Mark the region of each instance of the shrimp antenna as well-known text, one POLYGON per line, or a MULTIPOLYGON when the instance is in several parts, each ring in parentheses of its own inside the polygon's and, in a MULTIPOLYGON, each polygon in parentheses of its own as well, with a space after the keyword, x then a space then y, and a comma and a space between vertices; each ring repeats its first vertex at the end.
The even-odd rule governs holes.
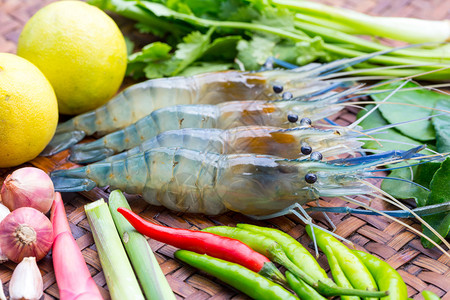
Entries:
POLYGON ((385 82, 376 83, 370 87, 372 88, 385 85, 403 80, 412 79, 417 77, 434 73, 445 70, 450 69, 450 66, 447 64, 438 64, 440 67, 441 65, 444 67, 437 69, 435 69, 417 74, 407 76, 403 77, 394 78, 385 82))
POLYGON ((410 81, 411 80, 407 80, 405 81, 395 89, 386 97, 380 102, 376 105, 368 112, 363 116, 348 126, 349 128, 353 128, 369 116, 376 110, 377 110, 379 106, 390 98, 400 89, 410 81))
POLYGON ((373 128, 364 130, 362 131, 368 133, 366 132, 374 133, 379 131, 382 130, 391 128, 406 124, 416 122, 427 120, 432 118, 449 114, 450 112, 448 113, 444 113, 432 115, 416 119, 399 122, 393 124, 389 124, 378 127, 373 128))
MULTIPOLYGON (((375 176, 366 176, 363 178, 381 179, 385 180, 383 179, 395 180, 409 183, 410 184, 415 185, 427 191, 431 191, 429 189, 415 182, 405 179, 394 177, 375 176)), ((384 170, 378 170, 381 171, 386 171, 384 170)))
MULTIPOLYGON (((419 164, 425 163, 431 161, 441 159, 449 155, 450 153, 436 153, 438 154, 427 155, 423 155, 411 156, 406 159, 413 160, 418 160, 427 159, 427 160, 420 163, 419 164)), ((404 162, 404 158, 400 158, 402 159, 394 160, 395 161, 384 162, 377 165, 378 167, 386 165, 400 162, 404 162)), ((396 167, 399 168, 405 167, 407 166, 403 166, 401 167, 396 167)), ((423 150, 425 147, 422 148, 422 149, 423 150)))
MULTIPOLYGON (((356 69, 349 71, 329 74, 324 76, 320 76, 321 79, 336 79, 342 76, 346 76, 356 74, 368 72, 378 71, 381 70, 398 69, 413 68, 417 67, 438 66, 446 66, 446 64, 436 63, 426 63, 422 64, 416 64, 402 65, 386 66, 376 67, 370 68, 356 69)), ((395 76, 379 76, 377 77, 382 77, 386 79, 396 79, 399 77, 395 76)))
MULTIPOLYGON (((363 131, 360 131, 354 128, 349 128, 345 126, 335 125, 323 125, 327 128, 335 128, 347 130, 357 133, 363 136, 365 136, 369 138, 368 140, 372 140, 376 142, 378 145, 382 147, 382 145, 377 138, 375 138, 372 136, 368 134, 363 131)), ((356 134, 354 137, 358 137, 356 134)), ((414 146, 418 146, 416 145, 411 145, 414 146)), ((348 136, 352 137, 351 135, 348 136)))
MULTIPOLYGON (((414 212, 398 200, 390 195, 390 194, 384 191, 372 184, 363 180, 359 180, 364 184, 370 187, 374 190, 380 193, 386 197, 380 197, 381 199, 390 203, 400 208, 409 212, 421 223, 426 227, 434 234, 450 249, 450 245, 437 231, 414 212)), ((440 250, 445 252, 438 244, 428 237, 422 233, 418 234, 423 237, 439 248, 440 250)), ((411 230, 413 230, 412 227, 407 227, 411 230)), ((418 231, 414 229, 415 232, 420 232, 418 231)), ((447 252, 447 256, 450 256, 447 252)))
MULTIPOLYGON (((430 238, 421 232, 400 220, 399 220, 394 217, 390 216, 382 211, 373 208, 361 202, 346 196, 342 196, 344 197, 338 197, 340 198, 354 204, 359 205, 363 207, 368 210, 375 212, 393 221, 402 225, 406 228, 420 236, 426 239, 439 249, 443 253, 450 258, 450 254, 446 252, 443 248, 430 238)), ((416 213, 409 209, 405 206, 406 210, 414 215, 414 217, 418 219, 423 221, 424 223, 428 224, 419 217, 416 213)), ((378 195, 371 195, 374 197, 378 197, 378 195)), ((370 184, 368 185, 374 187, 377 189, 376 187, 370 184)), ((439 234, 438 232, 438 237, 442 238, 439 234)), ((367 183, 368 182, 362 181, 363 182, 367 183)), ((447 242, 444 243, 448 244, 447 242)), ((382 199, 385 200, 387 199, 382 199)))
MULTIPOLYGON (((377 138, 377 139, 370 137, 372 138, 363 138, 355 137, 359 140, 357 141, 367 141, 374 140, 380 142, 394 143, 404 145, 415 147, 419 145, 417 144, 416 144, 404 142, 393 140, 385 139, 381 139, 377 138)), ((378 151, 383 152, 386 150, 378 149, 373 149, 367 148, 363 150, 370 152, 373 152, 378 151)), ((440 153, 430 148, 427 147, 422 150, 426 150, 435 154, 440 154, 440 153)), ((380 146, 383 147, 383 145, 380 146)))
POLYGON ((371 58, 381 55, 397 51, 398 50, 410 48, 419 47, 424 45, 426 44, 418 44, 414 45, 407 45, 389 49, 375 52, 361 56, 360 56, 353 58, 347 59, 343 59, 333 62, 330 69, 330 64, 328 64, 324 65, 329 68, 325 73, 322 72, 318 74, 323 76, 338 72, 339 71, 359 63, 370 59, 371 58))
MULTIPOLYGON (((400 92, 410 91, 426 89, 429 90, 435 90, 442 93, 449 95, 450 95, 450 93, 445 93, 447 92, 438 89, 438 88, 445 87, 449 87, 450 83, 439 83, 441 84, 419 85, 421 86, 403 88, 400 92)), ((376 89, 378 90, 373 90, 370 94, 370 95, 374 95, 388 92, 393 90, 391 89, 376 89)), ((372 89, 373 85, 369 87, 372 89)), ((418 84, 418 83, 414 81, 413 82, 417 84, 418 84)), ((365 95, 367 94, 362 94, 365 95)))
MULTIPOLYGON (((415 107, 426 109, 443 112, 447 114, 450 114, 450 112, 449 110, 439 109, 415 104, 396 102, 385 102, 382 104, 387 105, 385 104, 397 105, 401 105, 415 107)), ((377 102, 371 101, 359 101, 355 102, 352 102, 352 104, 374 104, 377 102)), ((331 106, 345 106, 348 104, 344 103, 336 103, 334 104, 329 105, 331 106)))

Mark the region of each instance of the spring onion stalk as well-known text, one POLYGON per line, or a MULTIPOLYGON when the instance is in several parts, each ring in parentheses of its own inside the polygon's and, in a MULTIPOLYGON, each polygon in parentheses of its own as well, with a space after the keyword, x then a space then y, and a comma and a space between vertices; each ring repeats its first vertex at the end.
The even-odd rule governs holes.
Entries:
POLYGON ((60 193, 56 193, 51 210, 51 220, 53 228, 54 239, 52 249, 52 257, 56 281, 58 286, 60 298, 66 300, 84 299, 101 300, 103 299, 95 282, 91 276, 81 252, 76 242, 71 233, 63 203, 60 193))
MULTIPOLYGON (((346 43, 351 44, 360 49, 366 51, 381 51, 390 49, 391 48, 382 44, 370 41, 345 33, 340 30, 327 28, 312 24, 307 23, 300 21, 301 17, 296 16, 295 26, 305 32, 313 36, 317 35, 322 37, 326 42, 341 43, 346 43)), ((450 62, 450 48, 443 52, 444 49, 434 48, 436 49, 422 49, 418 50, 413 48, 408 49, 400 49, 389 54, 392 55, 398 55, 421 58, 425 61, 428 58, 435 62, 438 57, 442 63, 444 61, 450 62)))
POLYGON ((277 6, 286 8, 314 16, 328 19, 332 21, 345 24, 350 27, 357 28, 360 34, 364 34, 383 37, 413 43, 426 43, 430 42, 441 43, 450 41, 450 20, 437 21, 425 20, 411 18, 371 16, 366 14, 354 11, 330 6, 310 1, 284 0, 271 0, 271 3, 277 6))
POLYGON ((122 207, 131 209, 126 199, 120 190, 115 190, 110 194, 109 201, 109 208, 115 224, 136 273, 147 300, 166 300, 164 299, 176 300, 175 296, 166 279, 145 237, 136 231, 132 225, 119 213, 117 212, 117 208, 122 207))
POLYGON ((102 268, 104 272, 109 291, 113 300, 122 300, 126 299, 143 300, 144 297, 120 239, 107 205, 102 198, 92 203, 85 205, 85 210, 89 224, 90 225, 100 260, 102 268))

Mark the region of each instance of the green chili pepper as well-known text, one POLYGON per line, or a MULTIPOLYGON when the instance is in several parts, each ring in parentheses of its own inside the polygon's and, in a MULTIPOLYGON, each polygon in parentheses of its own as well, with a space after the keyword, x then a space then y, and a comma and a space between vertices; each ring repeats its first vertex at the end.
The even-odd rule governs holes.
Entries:
POLYGON ((326 272, 321 268, 319 264, 310 252, 306 249, 296 240, 288 234, 276 229, 247 224, 237 224, 236 226, 239 228, 262 234, 278 243, 282 248, 288 258, 298 267, 305 272, 315 281, 329 282, 332 283, 326 272))
POLYGON ((321 295, 313 288, 309 285, 304 282, 304 281, 297 279, 291 272, 287 271, 286 271, 285 275, 289 285, 296 294, 303 300, 327 300, 327 298, 326 298, 321 295))
MULTIPOLYGON (((322 230, 315 228, 314 233, 317 244, 328 257, 331 253, 327 253, 326 246, 328 246, 334 251, 330 255, 334 255, 341 269, 353 287, 359 289, 373 291, 377 290, 377 286, 373 277, 367 268, 356 255, 351 252, 352 251, 331 235, 322 230)), ((311 226, 307 225, 306 230, 310 237, 312 238, 311 226)), ((358 295, 357 296, 365 297, 366 296, 358 295)))
MULTIPOLYGON (((333 278, 338 286, 340 287, 347 288, 352 288, 352 286, 343 272, 336 258, 333 253, 332 249, 328 246, 325 247, 327 259, 330 267, 333 278)), ((343 296, 342 295, 341 300, 358 300, 361 298, 354 296, 343 296)))
POLYGON ((387 295, 385 292, 371 291, 360 289, 345 289, 319 281, 314 281, 310 276, 300 269, 293 263, 289 259, 284 252, 279 244, 264 235, 254 232, 234 227, 220 226, 205 228, 204 231, 232 238, 239 240, 257 252, 267 257, 273 261, 282 265, 294 274, 298 278, 302 280, 311 286, 324 296, 351 295, 355 295, 365 297, 382 297, 387 295))
POLYGON ((355 253, 368 269, 374 278, 379 288, 385 290, 389 291, 389 296, 383 298, 383 300, 407 300, 407 287, 399 273, 387 263, 379 259, 374 256, 361 251, 352 250, 354 254, 355 253))
POLYGON ((175 257, 180 260, 209 274, 216 277, 226 283, 255 299, 270 300, 299 299, 279 285, 252 271, 234 263, 229 262, 206 255, 184 250, 179 250, 175 252, 175 257))
POLYGON ((440 300, 441 298, 434 293, 430 291, 424 290, 425 291, 421 291, 423 292, 421 293, 424 298, 424 300, 440 300))

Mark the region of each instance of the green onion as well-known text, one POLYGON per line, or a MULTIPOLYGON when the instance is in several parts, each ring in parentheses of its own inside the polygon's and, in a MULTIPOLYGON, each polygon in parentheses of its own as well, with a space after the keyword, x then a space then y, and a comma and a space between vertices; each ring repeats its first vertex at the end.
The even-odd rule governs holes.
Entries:
POLYGON ((153 300, 176 299, 174 294, 167 281, 145 237, 136 231, 132 225, 119 213, 117 212, 117 208, 122 207, 131 209, 126 199, 120 190, 115 190, 110 194, 109 201, 109 208, 115 224, 120 235, 123 243, 128 254, 147 299, 153 300))
POLYGON ((113 300, 134 299, 132 300, 144 299, 143 295, 119 237, 107 205, 102 198, 92 203, 85 205, 85 210, 92 232, 100 260, 105 276, 109 291, 113 300))
POLYGON ((324 18, 330 21, 344 24, 348 27, 357 28, 360 34, 364 34, 383 37, 413 43, 424 43, 431 42, 440 43, 450 41, 450 23, 448 20, 438 21, 424 20, 412 18, 386 17, 371 16, 366 14, 354 11, 330 6, 310 1, 278 0, 271 0, 270 2, 277 6, 283 7, 316 17, 324 18))

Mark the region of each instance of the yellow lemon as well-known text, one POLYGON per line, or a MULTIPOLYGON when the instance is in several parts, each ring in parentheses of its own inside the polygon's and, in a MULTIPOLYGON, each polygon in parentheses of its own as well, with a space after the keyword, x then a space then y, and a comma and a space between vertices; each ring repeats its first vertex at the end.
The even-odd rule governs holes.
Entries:
POLYGON ((42 151, 52 138, 55 132, 58 120, 58 107, 56 97, 51 85, 40 70, 30 62, 22 58, 12 54, 4 53, 0 53, 0 168, 16 166, 34 158, 42 151))
POLYGON ((51 4, 39 10, 26 24, 19 38, 17 54, 35 64, 44 74, 50 82, 54 89, 58 100, 59 112, 63 114, 79 114, 97 108, 109 100, 119 89, 125 73, 127 61, 126 47, 124 37, 115 23, 109 16, 99 9, 81 1, 60 1, 51 4))

